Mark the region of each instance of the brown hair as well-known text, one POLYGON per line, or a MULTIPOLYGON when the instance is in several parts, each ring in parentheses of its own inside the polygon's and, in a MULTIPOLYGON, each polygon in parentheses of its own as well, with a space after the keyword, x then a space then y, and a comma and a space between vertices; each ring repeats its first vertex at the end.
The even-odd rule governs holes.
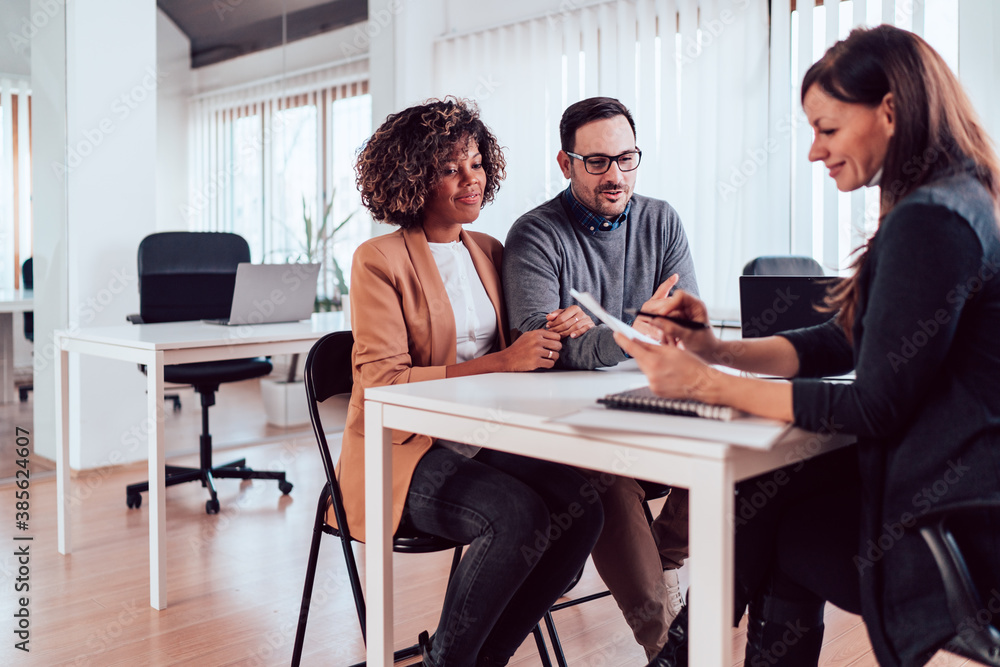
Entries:
MULTIPOLYGON (((990 141, 961 85, 938 53, 916 34, 888 25, 868 29, 856 28, 845 39, 834 44, 806 73, 801 88, 802 100, 814 83, 832 97, 843 102, 876 108, 891 91, 894 104, 894 132, 889 141, 881 178, 880 220, 884 219, 898 202, 942 172, 972 162, 978 179, 990 193, 1000 211, 1000 166, 990 141)), ((877 234, 861 247, 852 265, 855 273, 830 292, 827 305, 839 312, 837 320, 850 340, 859 295, 857 278, 877 234)))
POLYGON ((452 97, 441 100, 432 100, 390 115, 361 148, 356 162, 357 184, 364 205, 376 220, 405 228, 418 227, 423 224, 423 210, 430 193, 440 178, 442 165, 454 158, 456 151, 461 151, 469 137, 478 143, 486 180, 482 198, 482 205, 493 200, 505 175, 505 159, 497 139, 480 119, 478 109, 473 102, 452 97))
POLYGON ((571 152, 575 150, 575 132, 581 127, 593 121, 623 116, 628 120, 635 138, 636 132, 635 123, 631 114, 626 106, 616 99, 607 97, 593 97, 582 100, 571 105, 565 110, 561 118, 559 130, 562 151, 571 152))

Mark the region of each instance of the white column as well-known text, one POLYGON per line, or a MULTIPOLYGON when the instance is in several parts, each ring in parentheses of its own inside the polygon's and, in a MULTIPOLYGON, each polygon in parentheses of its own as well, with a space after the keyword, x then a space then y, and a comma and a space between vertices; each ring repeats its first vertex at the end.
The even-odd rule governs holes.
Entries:
POLYGON ((963 0, 959 5, 959 54, 958 75, 985 127, 994 142, 1000 141, 1000 94, 997 83, 1000 78, 1000 42, 995 38, 1000 26, 1000 4, 993 0, 963 0))
MULTIPOLYGON (((34 133, 36 152, 33 168, 35 193, 36 257, 36 377, 36 453, 54 458, 52 428, 55 399, 52 393, 52 329, 126 324, 125 316, 138 310, 136 251, 141 238, 156 230, 157 14, 155 0, 78 0, 72 3, 32 2, 32 10, 65 12, 37 34, 31 51, 35 113, 34 133), (64 25, 64 36, 56 34, 55 26, 64 25)), ((144 379, 134 364, 111 362, 87 357, 70 363, 70 466, 88 468, 146 458, 143 446, 150 427, 146 422, 144 379)))

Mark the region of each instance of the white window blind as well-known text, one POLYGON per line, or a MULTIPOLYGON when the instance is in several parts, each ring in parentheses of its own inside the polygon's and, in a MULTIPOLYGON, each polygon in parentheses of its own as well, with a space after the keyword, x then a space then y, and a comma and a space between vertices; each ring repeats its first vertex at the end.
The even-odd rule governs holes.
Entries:
POLYGON ((349 281, 350 258, 355 247, 369 236, 370 221, 361 209, 360 199, 354 183, 353 160, 358 148, 371 132, 371 101, 368 92, 368 65, 366 57, 241 87, 199 95, 190 102, 190 132, 189 201, 182 211, 192 230, 236 232, 248 240, 254 262, 314 261, 323 263, 318 296, 337 303, 341 295, 340 280, 349 281), (326 206, 331 207, 326 231, 351 218, 332 240, 317 237, 326 206), (305 215, 311 217, 311 234, 307 235, 305 215))
POLYGON ((25 79, 0 74, 0 289, 9 290, 21 286, 20 266, 32 254, 31 198, 30 129, 29 111, 30 85, 25 79))
POLYGON ((702 294, 714 305, 736 306, 736 277, 742 264, 768 244, 767 172, 772 154, 768 144, 768 3, 755 0, 614 0, 588 3, 563 3, 566 9, 531 19, 439 39, 435 44, 434 85, 439 95, 452 94, 477 100, 484 119, 507 148, 508 177, 492 207, 486 209, 477 227, 503 240, 512 222, 523 213, 553 196, 566 186, 555 160, 559 147, 558 124, 563 110, 571 103, 595 95, 618 97, 632 112, 637 125, 637 143, 643 154, 635 192, 667 200, 679 211, 691 243, 702 294))

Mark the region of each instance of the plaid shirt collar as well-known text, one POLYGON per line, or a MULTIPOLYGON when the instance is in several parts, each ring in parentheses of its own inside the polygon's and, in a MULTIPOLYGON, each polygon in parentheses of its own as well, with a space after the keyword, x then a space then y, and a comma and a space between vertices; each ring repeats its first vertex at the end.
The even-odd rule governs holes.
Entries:
POLYGON ((563 201, 572 217, 580 226, 586 234, 593 236, 601 232, 613 231, 627 221, 631 205, 631 199, 621 214, 611 221, 595 213, 578 201, 571 191, 570 185, 562 193, 563 201))

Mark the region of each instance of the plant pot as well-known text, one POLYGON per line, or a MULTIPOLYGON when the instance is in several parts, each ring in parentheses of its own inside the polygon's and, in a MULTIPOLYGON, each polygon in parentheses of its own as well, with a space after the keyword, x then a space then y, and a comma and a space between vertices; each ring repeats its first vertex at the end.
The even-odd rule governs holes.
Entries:
POLYGON ((310 420, 308 412, 307 399, 303 381, 288 382, 284 380, 268 378, 262 378, 260 382, 261 391, 267 422, 273 425, 283 427, 298 426, 308 424, 310 420))

